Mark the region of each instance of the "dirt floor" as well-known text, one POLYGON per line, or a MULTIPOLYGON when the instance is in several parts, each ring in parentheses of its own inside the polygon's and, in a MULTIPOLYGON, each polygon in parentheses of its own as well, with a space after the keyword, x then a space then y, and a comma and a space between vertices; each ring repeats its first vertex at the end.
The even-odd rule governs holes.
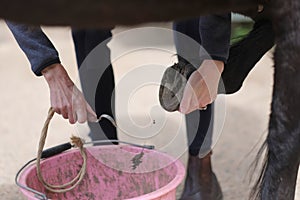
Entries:
MULTIPOLYGON (((7 200, 19 200, 24 199, 14 183, 15 174, 24 163, 35 156, 40 132, 50 104, 48 87, 44 79, 35 77, 30 69, 29 63, 24 55, 18 47, 11 34, 4 23, 0 21, 0 57, 1 63, 0 72, 1 76, 0 83, 1 98, 0 113, 0 199, 7 200)), ((242 89, 236 94, 225 97, 220 95, 216 107, 215 132, 222 133, 217 139, 213 152, 213 168, 221 184, 225 200, 242 200, 247 199, 250 187, 249 178, 257 174, 249 172, 250 166, 256 156, 257 152, 267 133, 268 121, 270 109, 273 70, 272 65, 272 53, 268 52, 258 64, 247 79, 242 89)), ((126 80, 125 74, 144 63, 151 62, 154 57, 161 63, 170 64, 169 56, 161 52, 153 51, 153 57, 144 56, 150 52, 139 51, 120 58, 114 61, 114 70, 116 74, 117 92, 117 110, 118 122, 125 124, 128 119, 120 111, 123 104, 122 97, 126 94, 121 89, 126 80)), ((74 81, 78 82, 74 51, 69 28, 47 28, 46 31, 59 51, 62 62, 67 69, 74 81)), ((170 129, 162 129, 162 134, 147 142, 155 143, 160 149, 173 155, 175 152, 182 151, 181 158, 185 162, 186 156, 182 142, 186 141, 184 123, 180 124, 183 117, 178 114, 165 115, 172 120, 168 122, 177 127, 178 137, 174 138, 174 142, 165 144, 173 133, 170 129)), ((155 120, 159 122, 160 116, 154 115, 161 112, 158 107, 157 97, 153 97, 151 90, 158 90, 151 85, 135 93, 134 100, 136 107, 131 109, 133 118, 142 125, 146 120, 148 111, 155 116, 155 120)), ((54 116, 46 146, 52 146, 66 142, 71 134, 79 130, 81 136, 87 133, 87 127, 83 125, 71 126, 59 116, 54 116)), ((118 41, 118 37, 110 43, 113 56, 121 49, 128 48, 131 44, 122 40, 118 41)), ((167 49, 174 50, 171 35, 163 45, 167 49)), ((119 130, 120 138, 126 140, 131 139, 123 130, 119 130)), ((300 179, 298 179, 296 200, 300 200, 300 179)), ((113 34, 121 33, 125 28, 118 28, 113 34)))

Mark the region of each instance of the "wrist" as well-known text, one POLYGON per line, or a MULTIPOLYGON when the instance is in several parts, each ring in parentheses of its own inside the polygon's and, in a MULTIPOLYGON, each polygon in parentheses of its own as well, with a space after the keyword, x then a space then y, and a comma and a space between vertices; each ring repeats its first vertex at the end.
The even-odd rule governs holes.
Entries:
POLYGON ((217 69, 220 74, 223 72, 224 68, 224 62, 220 60, 209 60, 207 59, 203 61, 202 65, 212 67, 216 66, 217 69))
POLYGON ((41 73, 45 78, 47 80, 52 80, 53 78, 54 77, 60 74, 58 72, 62 70, 60 68, 62 67, 61 64, 57 63, 55 64, 53 64, 48 66, 41 71, 41 73))
POLYGON ((50 65, 41 71, 42 74, 46 80, 49 85, 49 87, 52 83, 63 82, 69 86, 72 86, 73 84, 72 80, 70 78, 67 73, 65 69, 60 63, 58 63, 50 65))
POLYGON ((222 73, 224 69, 224 62, 223 61, 215 60, 214 61, 214 62, 218 69, 220 73, 222 73))

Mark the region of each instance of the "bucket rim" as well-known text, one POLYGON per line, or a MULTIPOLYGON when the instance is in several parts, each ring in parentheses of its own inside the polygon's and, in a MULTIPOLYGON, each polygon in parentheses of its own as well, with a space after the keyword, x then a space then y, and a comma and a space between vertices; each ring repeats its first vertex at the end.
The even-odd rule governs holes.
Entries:
MULTIPOLYGON (((166 194, 176 189, 180 184, 184 178, 185 176, 185 168, 182 162, 178 159, 173 158, 172 156, 164 152, 160 151, 156 149, 153 150, 145 149, 147 151, 155 151, 170 159, 170 163, 164 167, 174 164, 175 164, 176 168, 176 174, 174 178, 168 183, 164 186, 156 190, 146 194, 139 196, 131 198, 123 199, 126 200, 141 200, 139 199, 148 200, 158 198, 164 194, 166 194)), ((25 186, 27 186, 26 181, 26 177, 27 179, 28 172, 30 172, 36 168, 36 166, 35 162, 31 163, 20 172, 19 177, 19 183, 25 186)), ((42 199, 37 197, 37 195, 21 187, 19 188, 23 194, 26 198, 31 198, 42 199)), ((86 147, 87 149, 92 148, 110 148, 112 147, 117 148, 124 145, 106 145, 104 146, 94 146, 86 147)), ((78 149, 74 149, 61 153, 62 154, 68 154, 73 153, 79 151, 78 149)), ((55 157, 61 155, 59 154, 52 157, 46 159, 41 162, 42 163, 47 160, 49 161, 51 159, 55 159, 55 157)), ((127 146, 130 148, 134 149, 140 147, 127 146)), ((53 199, 47 198, 47 200, 51 200, 53 199)))
MULTIPOLYGON (((162 187, 154 191, 140 196, 127 199, 124 200, 141 200, 139 199, 148 200, 155 199, 161 196, 163 195, 161 194, 166 194, 176 189, 185 177, 185 170, 184 166, 179 159, 175 160, 175 159, 171 157, 173 160, 174 161, 169 164, 173 164, 173 162, 176 166, 177 172, 175 177, 169 183, 162 187)), ((170 155, 165 154, 168 156, 170 155)))

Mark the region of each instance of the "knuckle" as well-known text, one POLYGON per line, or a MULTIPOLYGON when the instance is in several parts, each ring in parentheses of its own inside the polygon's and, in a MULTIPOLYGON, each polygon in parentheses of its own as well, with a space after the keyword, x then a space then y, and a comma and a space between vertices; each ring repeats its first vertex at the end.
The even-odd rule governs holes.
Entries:
POLYGON ((67 111, 71 109, 71 104, 69 103, 64 104, 62 107, 64 108, 61 108, 65 111, 67 111))
POLYGON ((65 103, 64 105, 61 105, 60 108, 62 110, 66 110, 67 107, 65 103))
POLYGON ((71 105, 69 102, 64 105, 65 108, 69 108, 71 105))
POLYGON ((56 107, 53 107, 54 111, 58 114, 61 114, 62 113, 60 108, 56 107))

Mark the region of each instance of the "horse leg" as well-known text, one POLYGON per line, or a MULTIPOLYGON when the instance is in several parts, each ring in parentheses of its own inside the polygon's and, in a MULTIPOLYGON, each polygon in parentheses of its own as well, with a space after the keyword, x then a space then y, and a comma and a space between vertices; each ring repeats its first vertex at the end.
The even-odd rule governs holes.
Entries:
MULTIPOLYGON (((260 192, 257 199, 266 200, 294 200, 296 182, 298 169, 299 165, 300 149, 300 143, 299 145, 300 137, 300 131, 298 127, 294 131, 287 128, 283 125, 284 121, 281 117, 283 116, 282 109, 281 111, 279 106, 278 109, 273 109, 272 118, 270 121, 270 125, 269 134, 267 138, 267 142, 268 148, 267 158, 266 162, 264 166, 263 176, 261 182, 260 192), (276 112, 282 116, 274 116, 276 112)), ((274 100, 273 106, 277 105, 281 101, 274 100)))
POLYGON ((261 190, 257 194, 256 199, 267 200, 293 200, 295 195, 295 188, 300 159, 300 71, 300 28, 299 24, 300 16, 300 2, 296 0, 274 0, 271 5, 273 11, 272 16, 277 45, 275 56, 275 68, 273 94, 273 99, 271 107, 271 112, 269 124, 269 134, 266 141, 267 149, 267 155, 261 176, 255 189, 261 190))

